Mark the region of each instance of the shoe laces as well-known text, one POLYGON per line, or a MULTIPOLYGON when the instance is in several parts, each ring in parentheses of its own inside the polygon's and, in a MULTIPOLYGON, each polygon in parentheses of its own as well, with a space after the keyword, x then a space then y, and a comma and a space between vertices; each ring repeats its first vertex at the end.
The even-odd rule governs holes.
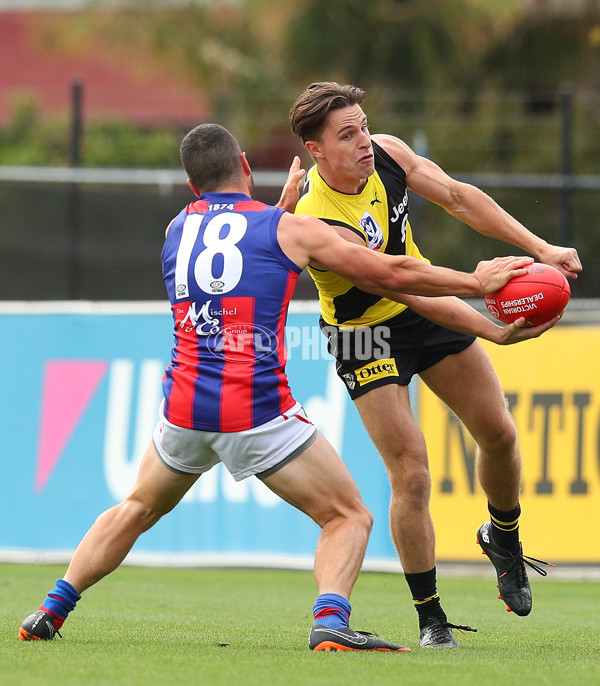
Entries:
POLYGON ((442 625, 446 628, 455 629, 459 630, 463 635, 466 631, 473 632, 477 632, 477 629, 466 625, 457 625, 447 622, 442 625))
POLYGON ((446 638, 448 629, 458 629, 463 635, 466 631, 473 632, 477 632, 477 629, 474 629, 466 625, 458 625, 448 622, 441 622, 430 622, 428 627, 433 635, 435 639, 442 639, 446 638))
POLYGON ((499 578, 503 577, 510 572, 517 563, 520 563, 521 574, 524 576, 525 571, 525 565, 527 565, 536 572, 542 576, 547 576, 548 572, 537 564, 536 563, 542 564, 551 567, 556 567, 556 565, 539 559, 524 555, 521 547, 518 554, 514 556, 514 560, 509 569, 502 574, 501 574, 499 578))

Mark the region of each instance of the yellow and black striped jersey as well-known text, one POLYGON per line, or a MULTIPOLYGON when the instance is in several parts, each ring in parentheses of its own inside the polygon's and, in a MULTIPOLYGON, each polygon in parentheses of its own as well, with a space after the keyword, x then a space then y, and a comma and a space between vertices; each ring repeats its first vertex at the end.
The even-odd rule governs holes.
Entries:
MULTIPOLYGON (((407 255, 429 262, 421 254, 413 239, 408 216, 408 192, 405 172, 377 143, 373 142, 375 169, 360 194, 345 194, 330 188, 319 174, 316 165, 309 170, 295 214, 315 216, 331 225, 343 226, 350 229, 362 238, 370 249, 395 255, 407 255)), ((309 271, 318 289, 322 316, 326 323, 351 328, 374 325, 387 320, 403 311, 407 306, 363 291, 344 278, 330 271, 324 271, 309 267, 309 271)))

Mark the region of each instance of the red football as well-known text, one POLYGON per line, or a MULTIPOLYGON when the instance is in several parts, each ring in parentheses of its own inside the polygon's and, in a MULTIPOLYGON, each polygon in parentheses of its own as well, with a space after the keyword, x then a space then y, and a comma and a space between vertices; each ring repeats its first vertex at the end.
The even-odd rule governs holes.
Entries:
POLYGON ((485 302, 488 310, 493 317, 505 323, 511 323, 520 317, 525 317, 530 325, 537 326, 551 319, 562 312, 568 304, 571 291, 567 279, 554 267, 539 263, 533 263, 527 267, 527 274, 513 278, 502 288, 485 296, 485 302))

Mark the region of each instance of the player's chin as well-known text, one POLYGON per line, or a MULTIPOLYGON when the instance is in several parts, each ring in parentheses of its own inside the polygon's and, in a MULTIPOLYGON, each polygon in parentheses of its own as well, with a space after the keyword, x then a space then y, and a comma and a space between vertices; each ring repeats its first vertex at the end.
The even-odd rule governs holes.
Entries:
POLYGON ((372 175, 375 170, 373 157, 369 157, 358 161, 357 166, 361 173, 361 175, 368 176, 372 175))

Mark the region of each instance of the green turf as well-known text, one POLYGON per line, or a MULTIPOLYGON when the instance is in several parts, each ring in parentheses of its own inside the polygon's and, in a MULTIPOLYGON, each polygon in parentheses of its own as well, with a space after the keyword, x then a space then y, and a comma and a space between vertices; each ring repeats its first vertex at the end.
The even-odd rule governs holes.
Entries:
POLYGON ((352 625, 412 647, 413 653, 311 653, 306 646, 315 591, 312 575, 306 572, 216 569, 145 569, 124 567, 88 591, 64 627, 62 641, 25 643, 16 641, 17 629, 25 615, 36 609, 65 567, 0 564, 1 611, 0 636, 0 683, 7 686, 46 683, 60 686, 101 684, 106 685, 196 684, 309 686, 316 685, 381 686, 389 685, 490 686, 509 684, 558 684, 562 686, 600 684, 600 623, 598 617, 600 583, 533 580, 534 612, 527 618, 512 616, 496 598, 494 578, 441 578, 439 585, 450 621, 470 624, 479 631, 457 636, 462 647, 459 651, 419 649, 416 619, 402 575, 362 573, 354 592, 352 625))

